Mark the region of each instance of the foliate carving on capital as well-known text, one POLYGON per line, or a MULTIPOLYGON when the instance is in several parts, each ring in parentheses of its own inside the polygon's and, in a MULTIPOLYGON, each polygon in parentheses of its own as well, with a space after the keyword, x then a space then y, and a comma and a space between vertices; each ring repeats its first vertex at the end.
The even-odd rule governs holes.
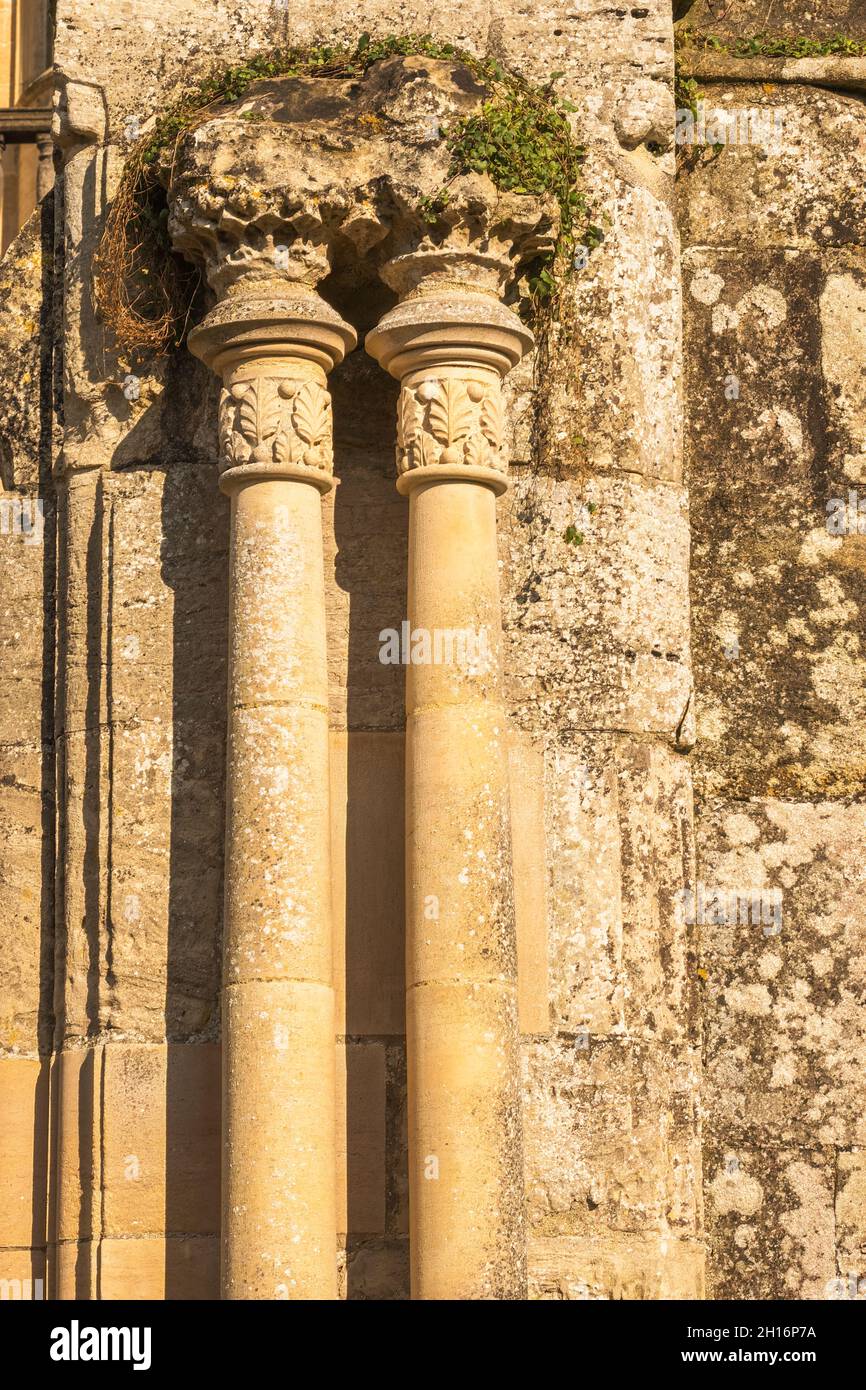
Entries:
POLYGON ((504 453, 504 407, 500 383, 469 378, 448 376, 426 379, 413 385, 404 385, 401 391, 398 414, 397 451, 397 473, 402 475, 416 468, 465 466, 491 469, 507 474, 507 460, 504 453))
POLYGON ((221 393, 219 423, 221 470, 248 463, 305 465, 329 474, 333 473, 332 416, 330 393, 317 377, 289 374, 277 376, 261 374, 250 377, 236 376, 226 382, 221 393))

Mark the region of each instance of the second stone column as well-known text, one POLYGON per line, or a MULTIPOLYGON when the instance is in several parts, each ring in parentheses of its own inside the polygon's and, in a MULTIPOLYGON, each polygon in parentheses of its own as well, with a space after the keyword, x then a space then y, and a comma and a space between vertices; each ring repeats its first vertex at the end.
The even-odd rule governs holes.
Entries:
POLYGON ((507 730, 502 690, 500 605, 495 500, 507 487, 501 379, 532 343, 532 336, 494 294, 447 279, 447 264, 437 272, 427 256, 415 275, 411 256, 391 276, 412 289, 366 340, 367 350, 401 382, 398 429, 398 487, 410 505, 408 613, 413 646, 406 687, 407 1025, 409 1087, 410 1247, 413 1297, 423 1299, 520 1299, 526 1296, 523 1166, 507 730))

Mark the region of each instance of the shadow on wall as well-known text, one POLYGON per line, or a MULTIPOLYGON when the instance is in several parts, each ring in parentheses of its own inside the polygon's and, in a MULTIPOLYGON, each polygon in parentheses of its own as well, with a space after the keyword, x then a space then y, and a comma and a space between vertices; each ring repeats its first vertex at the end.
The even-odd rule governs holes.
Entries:
MULTIPOLYGON (((339 1016, 337 1029, 346 1033, 346 1296, 351 1299, 408 1298, 407 1207, 408 1179, 405 1134, 404 809, 403 788, 404 670, 379 661, 381 630, 399 627, 406 612, 408 505, 395 489, 394 445, 397 387, 360 347, 334 373, 335 469, 339 482, 334 499, 336 612, 329 611, 329 652, 342 654, 347 671, 333 673, 332 688, 345 681, 346 771, 346 824, 344 844, 335 846, 335 855, 343 855, 345 882, 345 1024, 339 1016), (348 634, 339 632, 341 604, 348 606, 348 634)), ((362 342, 365 326, 351 308, 341 308, 356 325, 362 342)))
MULTIPOLYGON (((167 1049, 165 1087, 165 1297, 169 1299, 219 1297, 220 1163, 219 1027, 222 923, 228 608, 229 501, 218 491, 216 467, 191 445, 166 468, 162 505, 162 579, 173 591, 171 814, 165 1012, 167 1049)), ((173 361, 163 429, 168 437, 183 441, 201 414, 216 417, 216 381, 185 352, 173 361)))

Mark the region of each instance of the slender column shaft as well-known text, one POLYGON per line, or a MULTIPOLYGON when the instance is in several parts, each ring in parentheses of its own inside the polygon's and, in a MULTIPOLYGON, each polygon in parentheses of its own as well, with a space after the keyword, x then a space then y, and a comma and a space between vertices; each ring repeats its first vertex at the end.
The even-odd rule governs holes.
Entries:
POLYGON ((423 1299, 520 1299, 527 1293, 516 961, 506 719, 501 690, 501 628, 495 497, 507 487, 502 436, 501 377, 532 339, 495 300, 481 294, 449 299, 417 297, 394 310, 367 340, 367 348, 402 381, 398 437, 399 489, 410 498, 408 614, 413 637, 413 660, 407 675, 407 1033, 409 1088, 410 1246, 413 1297, 423 1299))
POLYGON ((223 1292, 228 1298, 336 1298, 334 1003, 332 967, 327 687, 320 492, 307 481, 257 479, 232 487, 230 676, 224 982, 224 1123, 223 1292))
POLYGON ((420 1298, 515 1298, 523 1294, 523 1195, 516 978, 505 711, 499 698, 498 671, 501 645, 494 492, 484 483, 445 481, 420 484, 410 494, 409 619, 413 630, 475 633, 486 650, 476 675, 456 676, 446 665, 411 665, 407 682, 407 1023, 409 1052, 411 1261, 414 1294, 420 1298))
POLYGON ((331 908, 328 707, 321 495, 332 487, 331 406, 325 376, 355 335, 312 291, 298 291, 295 301, 234 292, 191 335, 190 346, 223 376, 219 432, 223 454, 222 488, 231 498, 228 771, 223 996, 223 1136, 222 1291, 230 1299, 334 1299, 337 1295, 336 1237, 335 1023, 331 908))

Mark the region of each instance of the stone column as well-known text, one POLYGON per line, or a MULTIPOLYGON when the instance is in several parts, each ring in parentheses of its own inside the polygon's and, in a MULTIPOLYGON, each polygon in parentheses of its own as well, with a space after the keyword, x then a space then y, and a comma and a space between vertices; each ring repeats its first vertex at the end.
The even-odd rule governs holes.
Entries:
POLYGON ((221 489, 231 497, 229 730, 223 1007, 223 1297, 245 1299, 332 1299, 337 1295, 335 1180, 335 1029, 332 955, 327 681, 321 498, 333 485, 331 405, 325 375, 355 343, 354 331, 309 287, 257 281, 249 288, 242 277, 189 339, 190 349, 223 377, 220 410, 221 489))
POLYGON ((47 131, 36 136, 36 142, 38 158, 37 169, 36 192, 37 201, 41 201, 54 187, 55 175, 53 159, 54 147, 51 132, 47 131))
POLYGON ((398 488, 410 501, 408 613, 415 657, 407 672, 407 1032, 409 1083, 410 1241, 413 1297, 423 1299, 521 1299, 526 1293, 522 1136, 506 718, 502 694, 500 606, 495 499, 508 488, 500 380, 531 346, 533 336, 484 284, 490 275, 455 279, 448 264, 409 256, 391 264, 389 281, 409 293, 366 339, 367 350, 401 382, 398 428, 398 488))

